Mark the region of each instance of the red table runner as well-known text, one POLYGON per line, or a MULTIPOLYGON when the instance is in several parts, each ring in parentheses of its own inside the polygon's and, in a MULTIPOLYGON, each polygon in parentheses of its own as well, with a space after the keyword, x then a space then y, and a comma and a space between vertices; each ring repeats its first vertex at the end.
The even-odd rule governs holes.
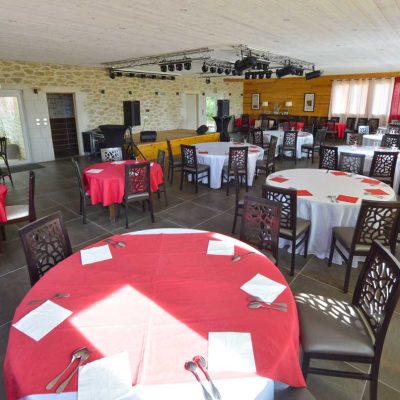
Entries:
POLYGON ((6 185, 0 184, 0 222, 5 222, 7 221, 6 210, 5 211, 6 203, 6 196, 8 189, 6 185))
MULTIPOLYGON (((89 193, 93 205, 96 204, 101 203, 105 206, 115 203, 121 203, 123 199, 125 187, 125 165, 140 162, 133 160, 128 160, 121 164, 112 164, 112 162, 98 163, 84 169, 83 174, 83 180, 85 188, 85 191, 89 193), (91 169, 102 169, 103 171, 99 173, 91 173, 87 171, 91 169)), ((152 162, 150 166, 150 188, 152 192, 156 192, 158 190, 158 186, 163 182, 163 172, 160 165, 158 163, 152 162)))
MULTIPOLYGON (((209 232, 195 234, 163 234, 114 236, 115 241, 124 240, 128 245, 123 248, 109 247, 114 258, 85 266, 81 265, 80 253, 76 253, 49 271, 28 293, 15 312, 14 323, 36 307, 26 304, 33 299, 48 298, 59 292, 71 293, 69 298, 54 300, 60 305, 72 311, 71 316, 38 342, 11 327, 4 367, 4 376, 9 400, 17 399, 30 394, 45 393, 45 385, 68 364, 73 350, 86 345, 93 351, 89 361, 126 350, 129 354, 133 384, 156 384, 192 381, 193 377, 184 370, 183 365, 196 354, 207 356, 207 340, 209 332, 251 332, 257 375, 270 378, 294 386, 305 386, 299 363, 299 332, 297 311, 293 296, 288 287, 275 299, 288 304, 288 313, 269 310, 251 310, 247 308, 247 295, 239 287, 259 273, 287 286, 284 277, 269 259, 257 252, 234 264, 229 256, 206 255, 208 240, 234 240, 236 254, 246 253, 251 247, 237 240, 209 232)), ((253 374, 213 373, 214 378, 248 376, 253 374)), ((67 391, 77 391, 77 375, 69 384, 67 391)))

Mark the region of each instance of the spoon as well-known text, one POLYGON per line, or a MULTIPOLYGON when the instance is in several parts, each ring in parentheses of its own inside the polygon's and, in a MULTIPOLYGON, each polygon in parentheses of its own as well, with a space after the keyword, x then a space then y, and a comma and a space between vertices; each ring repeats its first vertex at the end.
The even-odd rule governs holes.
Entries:
POLYGON ((121 248, 126 247, 126 243, 123 241, 118 241, 118 242, 110 238, 106 239, 105 239, 102 241, 110 244, 114 246, 115 247, 119 247, 121 248))
POLYGON ((66 379, 66 380, 62 382, 58 388, 57 387, 56 393, 62 393, 72 378, 78 370, 80 366, 82 366, 84 362, 88 359, 91 353, 91 352, 88 348, 84 348, 79 358, 80 360, 78 365, 66 379))
POLYGON ((283 302, 267 302, 263 300, 259 297, 255 296, 248 296, 248 300, 251 302, 257 302, 262 303, 268 305, 273 305, 283 307, 287 307, 287 303, 283 302))
POLYGON ((49 300, 60 298, 65 298, 70 297, 70 294, 68 293, 58 293, 51 297, 46 299, 34 300, 29 301, 28 304, 29 305, 41 303, 46 301, 49 300))
POLYGON ((287 307, 285 307, 270 305, 265 304, 255 301, 248 303, 248 308, 251 309, 265 308, 273 310, 275 310, 283 312, 287 312, 287 307))
POLYGON ((51 390, 55 385, 64 373, 68 370, 75 360, 80 358, 85 353, 87 349, 83 347, 76 350, 72 353, 72 357, 71 360, 65 369, 58 375, 47 384, 46 389, 47 390, 51 390))
POLYGON ((255 253, 254 251, 250 251, 241 255, 236 255, 232 256, 232 261, 235 262, 242 260, 240 259, 248 255, 250 255, 255 253))
POLYGON ((212 391, 212 393, 215 398, 215 399, 220 400, 221 398, 220 392, 218 390, 212 381, 209 375, 207 368, 207 363, 204 357, 200 355, 196 355, 193 359, 193 360, 201 370, 204 374, 206 378, 210 383, 212 391))
POLYGON ((184 366, 186 370, 192 373, 201 386, 203 391, 203 395, 206 400, 213 400, 212 396, 210 394, 204 386, 198 375, 196 371, 197 370, 197 366, 195 362, 191 361, 187 361, 184 366))

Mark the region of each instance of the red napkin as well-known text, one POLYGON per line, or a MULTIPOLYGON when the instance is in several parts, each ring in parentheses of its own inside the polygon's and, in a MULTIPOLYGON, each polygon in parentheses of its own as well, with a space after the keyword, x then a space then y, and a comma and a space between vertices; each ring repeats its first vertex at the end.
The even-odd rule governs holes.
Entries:
POLYGON ((255 145, 250 145, 252 146, 248 146, 253 149, 257 149, 259 147, 255 145))
POLYGON ((197 153, 202 154, 208 154, 208 151, 200 151, 197 153))
POLYGON ((336 176, 347 176, 347 173, 342 171, 331 171, 331 175, 332 174, 336 176))
POLYGON ((234 144, 241 144, 241 142, 236 141, 234 142, 232 143, 234 144))
POLYGON ((344 195, 340 195, 335 198, 339 201, 351 203, 356 203, 358 201, 358 197, 348 196, 344 195))
POLYGON ((257 153, 260 151, 256 150, 249 150, 250 153, 257 153))
POLYGON ((287 178, 279 177, 276 177, 272 178, 269 180, 281 183, 289 180, 287 178))
POLYGON ((297 196, 313 196, 313 194, 307 190, 297 190, 297 196))
POLYGON ((381 189, 365 189, 365 191, 374 195, 389 195, 389 194, 381 189))
POLYGON ((361 180, 361 182, 369 184, 374 185, 380 184, 380 181, 378 180, 366 178, 365 178, 361 180))

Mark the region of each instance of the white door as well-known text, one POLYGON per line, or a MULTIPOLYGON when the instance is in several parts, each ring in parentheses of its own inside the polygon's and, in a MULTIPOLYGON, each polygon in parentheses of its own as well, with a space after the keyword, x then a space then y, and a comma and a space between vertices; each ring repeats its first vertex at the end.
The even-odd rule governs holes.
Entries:
POLYGON ((196 94, 186 94, 185 97, 186 119, 185 117, 186 124, 186 128, 189 129, 195 130, 199 127, 198 120, 198 95, 196 94))

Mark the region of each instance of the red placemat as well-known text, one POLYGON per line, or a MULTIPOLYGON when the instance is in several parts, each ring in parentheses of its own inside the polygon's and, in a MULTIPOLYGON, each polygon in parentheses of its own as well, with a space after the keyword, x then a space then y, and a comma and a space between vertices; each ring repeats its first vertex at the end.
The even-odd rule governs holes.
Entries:
POLYGON ((389 194, 381 189, 365 189, 365 191, 374 195, 389 195, 389 194))
POLYGON ((378 180, 373 179, 365 178, 361 180, 361 182, 373 185, 376 185, 382 183, 378 180))
POLYGON ((208 154, 208 151, 199 151, 198 154, 208 154))
POLYGON ((258 150, 249 150, 250 153, 257 153, 260 151, 258 150))
POLYGON ((254 145, 248 146, 252 149, 258 149, 258 146, 254 145))
POLYGON ((281 183, 289 180, 287 178, 279 177, 276 177, 272 178, 269 180, 281 183))
POLYGON ((347 173, 342 171, 331 171, 330 173, 336 176, 347 176, 347 173))
POLYGON ((344 195, 340 195, 335 198, 339 201, 351 203, 355 204, 358 200, 358 197, 348 196, 344 195))
POLYGON ((313 194, 307 190, 297 190, 297 196, 313 196, 313 194))

